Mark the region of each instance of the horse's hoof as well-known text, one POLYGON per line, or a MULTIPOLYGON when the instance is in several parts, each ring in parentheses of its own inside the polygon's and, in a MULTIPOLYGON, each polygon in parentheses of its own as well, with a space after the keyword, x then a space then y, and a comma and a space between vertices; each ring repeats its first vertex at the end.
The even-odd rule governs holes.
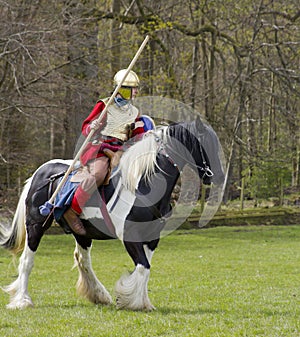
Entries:
POLYGON ((6 307, 7 309, 14 310, 18 309, 21 310, 32 307, 34 307, 34 305, 31 299, 23 299, 23 300, 16 302, 9 303, 6 307))
POLYGON ((156 307, 151 304, 147 306, 146 306, 144 310, 144 311, 149 312, 157 310, 156 309, 156 307))
POLYGON ((117 297, 116 300, 116 306, 118 310, 130 310, 135 311, 150 312, 156 310, 156 308, 150 303, 151 302, 138 305, 133 305, 132 303, 124 302, 123 302, 121 297, 117 297))

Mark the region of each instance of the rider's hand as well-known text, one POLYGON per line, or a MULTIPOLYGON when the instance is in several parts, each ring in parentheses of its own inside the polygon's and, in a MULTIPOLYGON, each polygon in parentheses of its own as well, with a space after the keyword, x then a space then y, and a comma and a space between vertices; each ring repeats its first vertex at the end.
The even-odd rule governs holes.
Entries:
POLYGON ((103 124, 102 122, 97 119, 93 120, 90 124, 90 129, 94 129, 97 130, 101 128, 102 128, 103 124))

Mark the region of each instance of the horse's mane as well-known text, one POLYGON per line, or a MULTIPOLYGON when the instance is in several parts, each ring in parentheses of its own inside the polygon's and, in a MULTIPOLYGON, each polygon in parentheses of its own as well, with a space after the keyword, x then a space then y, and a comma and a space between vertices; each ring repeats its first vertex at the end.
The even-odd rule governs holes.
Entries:
POLYGON ((197 131, 195 126, 195 122, 180 122, 176 123, 173 123, 166 127, 162 130, 161 136, 163 143, 167 145, 168 151, 176 155, 181 153, 181 157, 185 157, 189 153, 191 154, 197 146, 197 137, 196 139, 197 131))
POLYGON ((138 185, 139 181, 142 176, 146 179, 149 179, 151 175, 154 171, 156 166, 156 157, 159 145, 157 141, 157 137, 155 133, 149 132, 144 135, 142 139, 138 141, 127 149, 122 156, 120 162, 119 167, 117 172, 121 172, 122 183, 126 188, 132 192, 134 192, 138 185))
POLYGON ((167 129, 167 135, 171 137, 176 139, 182 143, 187 144, 191 142, 193 142, 194 139, 193 134, 194 136, 197 132, 194 120, 193 122, 182 122, 170 124, 167 129))
POLYGON ((178 139, 178 143, 189 144, 191 149, 195 146, 193 134, 195 134, 196 127, 194 122, 190 123, 183 122, 171 124, 167 127, 161 127, 155 132, 150 132, 145 134, 142 139, 138 141, 127 149, 121 158, 119 167, 115 174, 121 172, 122 182, 125 187, 133 193, 137 187, 142 176, 147 181, 154 172, 157 165, 156 157, 160 144, 172 143, 174 147, 174 139, 178 139))

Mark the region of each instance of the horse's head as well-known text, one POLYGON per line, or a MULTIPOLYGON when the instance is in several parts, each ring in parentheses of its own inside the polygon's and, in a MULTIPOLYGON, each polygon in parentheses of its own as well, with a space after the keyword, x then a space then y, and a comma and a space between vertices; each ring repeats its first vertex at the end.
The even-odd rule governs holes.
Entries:
POLYGON ((222 161, 223 159, 223 155, 220 143, 218 138, 215 132, 211 127, 206 124, 202 122, 198 115, 196 119, 192 124, 194 127, 194 135, 199 142, 200 148, 202 147, 202 151, 204 151, 208 162, 209 168, 212 174, 212 176, 209 171, 204 175, 203 180, 207 179, 217 185, 223 184, 225 178, 223 165, 222 161))
POLYGON ((169 126, 169 134, 171 141, 168 141, 172 148, 173 156, 180 163, 182 168, 185 164, 189 164, 193 168, 198 170, 199 177, 202 178, 205 184, 209 184, 212 182, 218 185, 222 184, 224 180, 224 174, 222 162, 222 156, 221 147, 217 135, 211 127, 203 123, 198 116, 192 123, 180 123, 169 126))

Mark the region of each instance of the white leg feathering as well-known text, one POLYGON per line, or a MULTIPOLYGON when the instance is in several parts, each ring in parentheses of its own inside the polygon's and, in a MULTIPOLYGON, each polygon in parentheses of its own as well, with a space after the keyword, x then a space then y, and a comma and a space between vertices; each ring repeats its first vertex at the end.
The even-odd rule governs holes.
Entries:
POLYGON ((89 248, 86 250, 81 247, 76 242, 76 247, 74 253, 75 266, 77 266, 79 272, 79 276, 76 287, 79 295, 87 299, 93 303, 98 304, 103 304, 105 305, 112 304, 112 299, 109 293, 106 289, 98 279, 94 272, 92 268, 90 252, 92 248, 89 248))
POLYGON ((27 239, 26 241, 25 247, 19 261, 18 272, 18 278, 14 282, 7 286, 2 288, 6 292, 10 295, 10 302, 7 306, 8 309, 24 309, 28 307, 32 307, 33 303, 29 295, 28 290, 28 280, 34 264, 34 257, 35 253, 29 248, 27 244, 27 239))
POLYGON ((139 264, 135 268, 134 272, 129 275, 125 275, 117 282, 115 290, 117 303, 117 307, 120 309, 140 310, 149 311, 155 309, 153 305, 152 305, 148 296, 148 282, 150 274, 150 270, 139 264))

